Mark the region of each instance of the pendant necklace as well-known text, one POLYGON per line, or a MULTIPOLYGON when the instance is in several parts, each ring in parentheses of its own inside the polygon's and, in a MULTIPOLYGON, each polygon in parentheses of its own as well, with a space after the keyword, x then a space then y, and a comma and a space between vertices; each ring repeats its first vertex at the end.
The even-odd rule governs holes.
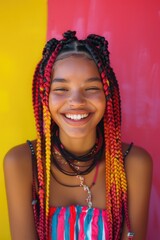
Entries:
POLYGON ((80 181, 80 185, 83 189, 83 190, 87 192, 88 196, 87 195, 86 201, 89 209, 90 208, 91 208, 93 204, 92 203, 92 197, 90 188, 86 185, 84 181, 85 181, 83 176, 77 175, 77 177, 80 181))
POLYGON ((88 187, 85 183, 85 179, 84 176, 80 175, 75 176, 79 179, 80 183, 80 184, 75 185, 71 185, 60 182, 55 176, 55 175, 51 169, 51 174, 53 178, 54 178, 56 182, 63 186, 68 187, 82 187, 85 192, 87 192, 87 196, 86 200, 88 208, 91 208, 93 205, 92 200, 92 196, 91 189, 95 184, 97 179, 99 167, 99 164, 97 164, 96 167, 94 177, 91 185, 89 186, 88 187))

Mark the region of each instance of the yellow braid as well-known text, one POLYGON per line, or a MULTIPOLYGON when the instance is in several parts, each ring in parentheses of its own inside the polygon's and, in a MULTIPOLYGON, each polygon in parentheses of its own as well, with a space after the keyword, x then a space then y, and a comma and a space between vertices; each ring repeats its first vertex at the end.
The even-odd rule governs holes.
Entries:
POLYGON ((45 181, 46 185, 45 190, 46 188, 46 203, 45 201, 46 207, 46 227, 48 230, 48 225, 49 207, 49 199, 50 181, 50 175, 51 155, 51 135, 50 131, 51 121, 51 117, 50 113, 48 109, 44 104, 43 106, 43 111, 44 121, 44 125, 45 143, 45 150, 46 162, 45 160, 46 165, 46 169, 45 170, 46 174, 45 178, 46 177, 45 181))

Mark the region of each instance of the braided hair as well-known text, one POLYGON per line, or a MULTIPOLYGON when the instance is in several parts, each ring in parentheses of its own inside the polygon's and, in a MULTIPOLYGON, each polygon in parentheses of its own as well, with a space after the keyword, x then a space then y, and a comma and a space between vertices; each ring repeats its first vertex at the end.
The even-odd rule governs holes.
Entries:
POLYGON ((37 134, 36 159, 37 163, 37 167, 39 211, 34 211, 35 218, 38 235, 40 240, 44 240, 48 239, 49 231, 49 194, 50 178, 51 134, 51 127, 54 123, 51 117, 49 109, 49 94, 50 88, 52 67, 57 58, 61 53, 70 52, 83 52, 89 54, 96 64, 100 73, 106 98, 106 107, 103 119, 103 126, 105 146, 106 172, 106 210, 108 214, 108 219, 109 239, 120 239, 123 217, 123 211, 129 231, 130 231, 130 227, 128 214, 127 197, 127 185, 124 167, 121 145, 121 113, 119 87, 114 73, 110 65, 108 46, 108 43, 105 38, 97 35, 91 34, 84 40, 78 40, 75 31, 68 31, 63 34, 63 38, 59 41, 54 38, 48 41, 43 51, 42 59, 37 66, 34 76, 32 92, 33 96, 33 103, 37 134))

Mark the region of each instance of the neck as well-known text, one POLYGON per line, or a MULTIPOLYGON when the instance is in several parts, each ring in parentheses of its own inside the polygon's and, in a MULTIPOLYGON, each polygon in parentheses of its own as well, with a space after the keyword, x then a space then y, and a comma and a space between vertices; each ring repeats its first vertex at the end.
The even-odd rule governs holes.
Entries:
POLYGON ((65 148, 65 149, 74 154, 78 156, 84 155, 86 153, 93 147, 96 141, 96 131, 88 135, 87 137, 83 138, 71 138, 68 136, 64 134, 60 131, 59 135, 61 143, 62 143, 65 148))
POLYGON ((73 176, 74 175, 81 175, 88 174, 96 165, 98 161, 102 158, 103 150, 103 140, 102 136, 98 130, 98 136, 97 138, 96 130, 92 132, 89 132, 85 138, 78 138, 74 138, 65 134, 65 133, 61 131, 60 130, 59 135, 57 131, 53 135, 54 140, 53 145, 54 148, 52 158, 53 162, 58 169, 65 174, 73 176), (65 166, 61 166, 63 165, 64 160, 65 162, 65 166), (69 169, 70 170, 66 169, 66 164, 69 169), (83 163, 82 165, 80 164, 79 166, 79 163, 83 163), (84 169, 80 169, 81 166, 84 169))

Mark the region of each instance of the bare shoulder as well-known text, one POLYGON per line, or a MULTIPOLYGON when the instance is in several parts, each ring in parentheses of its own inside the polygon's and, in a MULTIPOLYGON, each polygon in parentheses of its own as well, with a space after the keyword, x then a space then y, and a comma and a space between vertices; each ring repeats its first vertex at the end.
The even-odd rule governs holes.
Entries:
MULTIPOLYGON (((137 240, 142 239, 146 239, 147 226, 148 214, 150 198, 150 194, 152 182, 152 159, 149 153, 144 149, 140 147, 133 145, 125 159, 125 168, 127 180, 128 190, 128 208, 131 228, 135 235, 134 239, 137 240)), ((127 228, 125 223, 122 236, 123 235, 122 239, 126 239, 127 232, 127 228)), ((129 145, 128 144, 124 144, 122 145, 123 153, 128 149, 129 145)))
MULTIPOLYGON (((23 159, 27 159, 31 157, 31 153, 28 143, 25 143, 18 145, 10 149, 6 154, 4 160, 6 162, 11 162, 9 161, 13 162, 14 161, 15 163, 21 161, 23 161, 23 159)), ((35 141, 36 140, 32 141, 32 144, 35 149, 35 141)))
MULTIPOLYGON (((7 152, 4 158, 4 172, 12 173, 13 170, 14 172, 15 173, 23 173, 30 171, 32 167, 31 156, 31 152, 29 147, 27 143, 25 143, 14 147, 7 152)), ((32 141, 33 145, 35 145, 35 141, 32 141)))
POLYGON ((6 191, 10 224, 11 234, 12 239, 37 239, 36 234, 34 222, 33 212, 32 205, 33 194, 32 189, 33 184, 32 155, 30 149, 27 143, 25 143, 12 148, 9 150, 4 159, 4 172, 6 191))
MULTIPOLYGON (((134 170, 142 172, 148 171, 152 172, 152 158, 150 154, 143 148, 138 146, 133 145, 130 151, 125 160, 126 173, 127 172, 131 170, 134 171, 134 170)), ((124 143, 122 148, 124 153, 129 147, 129 144, 124 143)))

